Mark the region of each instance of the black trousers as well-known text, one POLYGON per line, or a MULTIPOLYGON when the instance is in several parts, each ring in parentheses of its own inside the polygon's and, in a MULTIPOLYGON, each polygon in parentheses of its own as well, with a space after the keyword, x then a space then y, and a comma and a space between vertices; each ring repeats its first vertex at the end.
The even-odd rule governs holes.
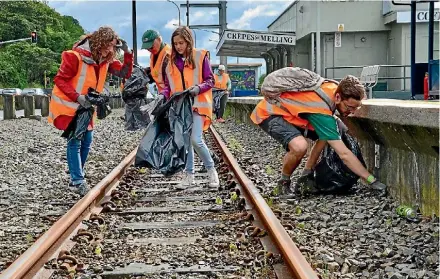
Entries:
POLYGON ((221 97, 220 102, 220 107, 218 111, 217 112, 217 119, 222 118, 223 118, 224 113, 226 106, 228 98, 228 94, 225 94, 221 97))

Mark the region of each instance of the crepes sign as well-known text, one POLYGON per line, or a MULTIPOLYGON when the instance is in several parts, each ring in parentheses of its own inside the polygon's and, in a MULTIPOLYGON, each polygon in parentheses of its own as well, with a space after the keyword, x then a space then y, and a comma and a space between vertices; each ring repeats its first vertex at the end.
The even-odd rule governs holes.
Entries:
POLYGON ((265 33, 258 33, 239 31, 231 31, 227 30, 229 31, 225 31, 225 35, 226 40, 260 43, 271 44, 294 45, 296 40, 296 35, 285 34, 265 33))

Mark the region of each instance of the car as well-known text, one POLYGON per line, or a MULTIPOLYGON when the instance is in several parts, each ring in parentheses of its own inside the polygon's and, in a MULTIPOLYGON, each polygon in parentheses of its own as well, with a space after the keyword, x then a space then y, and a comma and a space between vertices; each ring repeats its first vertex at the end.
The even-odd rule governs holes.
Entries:
POLYGON ((22 90, 22 95, 40 95, 44 96, 47 94, 45 94, 43 89, 41 88, 26 88, 22 90))
POLYGON ((21 89, 17 88, 5 88, 4 90, 3 88, 2 94, 4 95, 8 94, 6 95, 21 95, 22 91, 21 89))

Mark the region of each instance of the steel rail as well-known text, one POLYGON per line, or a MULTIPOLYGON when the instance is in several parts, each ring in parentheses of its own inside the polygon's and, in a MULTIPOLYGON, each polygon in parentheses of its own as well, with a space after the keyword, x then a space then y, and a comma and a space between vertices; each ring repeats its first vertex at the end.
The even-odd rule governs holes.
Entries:
POLYGON ((25 277, 29 277, 31 270, 39 269, 43 266, 34 266, 39 262, 41 263, 40 259, 47 256, 48 253, 56 243, 60 241, 60 238, 68 236, 67 230, 73 230, 72 225, 88 210, 105 195, 109 187, 114 181, 119 179, 130 165, 136 156, 137 147, 127 157, 93 188, 65 214, 48 229, 41 237, 18 258, 3 272, 0 275, 0 279, 20 279, 25 277))
POLYGON ((214 128, 211 125, 210 131, 215 141, 220 148, 233 172, 241 185, 245 190, 249 196, 259 215, 276 245, 283 255, 284 260, 297 279, 318 279, 317 275, 290 237, 278 219, 259 192, 253 183, 245 174, 241 169, 238 163, 221 138, 214 128))

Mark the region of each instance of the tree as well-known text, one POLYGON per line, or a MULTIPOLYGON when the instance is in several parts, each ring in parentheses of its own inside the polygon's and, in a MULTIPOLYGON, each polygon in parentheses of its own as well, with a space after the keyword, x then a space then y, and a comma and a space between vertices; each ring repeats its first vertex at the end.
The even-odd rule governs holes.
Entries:
POLYGON ((19 39, 29 37, 34 30, 38 32, 38 41, 35 45, 31 45, 30 41, 11 44, 0 45, 0 85, 3 87, 18 87, 22 88, 32 83, 44 84, 44 71, 52 80, 59 67, 62 51, 73 48, 72 46, 84 32, 78 21, 70 16, 63 16, 47 5, 46 1, 0 1, 0 41, 19 39))

